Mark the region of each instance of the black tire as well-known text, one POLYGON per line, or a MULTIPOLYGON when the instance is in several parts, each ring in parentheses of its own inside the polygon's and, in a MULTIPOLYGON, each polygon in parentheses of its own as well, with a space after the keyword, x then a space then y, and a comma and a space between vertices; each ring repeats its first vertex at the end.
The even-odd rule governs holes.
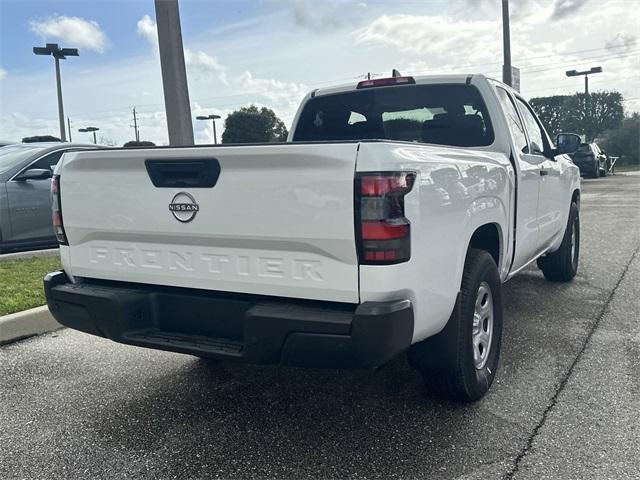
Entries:
MULTIPOLYGON (((429 392, 439 397, 460 402, 472 402, 481 399, 488 391, 494 379, 498 365, 502 333, 502 314, 501 283, 497 267, 492 256, 485 251, 471 248, 467 254, 460 291, 454 310, 443 331, 438 334, 412 346, 409 352, 409 360, 412 366, 420 371, 429 392), (476 366, 473 338, 475 306, 482 286, 490 288, 490 295, 486 301, 491 302, 493 309, 493 327, 484 364, 476 366)), ((483 318, 480 323, 480 328, 485 328, 485 322, 483 318)))
POLYGON ((571 281, 575 276, 577 272, 579 260, 580 240, 580 227, 579 210, 576 203, 572 203, 570 208, 568 221, 563 240, 559 249, 538 259, 537 264, 542 271, 546 279, 551 281, 566 282, 571 281), (572 248, 572 239, 576 248, 572 248))

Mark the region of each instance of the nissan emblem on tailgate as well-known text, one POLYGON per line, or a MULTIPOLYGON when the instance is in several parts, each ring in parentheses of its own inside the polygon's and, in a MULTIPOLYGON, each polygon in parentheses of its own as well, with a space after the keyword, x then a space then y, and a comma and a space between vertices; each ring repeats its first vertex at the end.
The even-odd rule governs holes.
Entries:
POLYGON ((178 192, 173 198, 169 205, 169 209, 177 220, 184 223, 187 223, 193 220, 199 210, 199 206, 196 202, 193 196, 185 192, 178 192))

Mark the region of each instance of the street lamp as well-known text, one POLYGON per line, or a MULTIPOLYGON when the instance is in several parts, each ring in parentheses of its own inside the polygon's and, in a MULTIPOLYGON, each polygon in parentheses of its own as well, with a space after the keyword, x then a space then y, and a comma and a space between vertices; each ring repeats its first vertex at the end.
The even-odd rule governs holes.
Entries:
POLYGON ((214 144, 217 144, 217 140, 216 125, 215 121, 221 118, 221 116, 213 114, 209 114, 211 115, 203 116, 197 116, 196 119, 199 120, 212 120, 213 128, 214 140, 214 144))
POLYGON ((55 65, 57 88, 58 107, 60 131, 61 140, 66 142, 63 105, 61 84, 59 60, 64 59, 68 56, 80 56, 77 48, 60 48, 58 44, 53 44, 47 43, 45 47, 33 47, 34 54, 39 55, 52 55, 55 61, 55 65))
POLYGON ((87 127, 85 128, 81 128, 77 130, 80 132, 92 132, 93 134, 94 144, 97 144, 96 135, 96 131, 97 131, 101 130, 97 127, 87 127))
POLYGON ((585 96, 589 96, 588 75, 592 74, 601 73, 603 70, 601 66, 593 67, 589 70, 584 71, 580 71, 574 70, 566 71, 566 77, 573 77, 577 76, 584 75, 585 79, 585 96))

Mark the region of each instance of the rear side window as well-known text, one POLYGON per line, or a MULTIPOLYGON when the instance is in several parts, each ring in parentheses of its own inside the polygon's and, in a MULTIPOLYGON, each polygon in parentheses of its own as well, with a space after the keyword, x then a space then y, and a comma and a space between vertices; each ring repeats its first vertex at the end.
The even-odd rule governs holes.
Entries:
POLYGON ((431 85, 406 85, 371 88, 312 98, 304 106, 294 134, 293 141, 342 141, 368 139, 379 139, 429 143, 452 146, 469 147, 492 145, 494 134, 486 107, 476 87, 464 84, 435 84, 431 85))

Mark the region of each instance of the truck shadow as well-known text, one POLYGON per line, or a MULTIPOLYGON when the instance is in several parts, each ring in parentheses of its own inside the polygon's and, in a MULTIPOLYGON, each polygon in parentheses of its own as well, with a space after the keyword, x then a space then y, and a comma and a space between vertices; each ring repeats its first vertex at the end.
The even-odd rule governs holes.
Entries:
MULTIPOLYGON (((468 450, 467 459, 478 455, 477 461, 491 460, 491 455, 473 449, 479 438, 473 434, 491 416, 492 430, 509 421, 490 414, 483 405, 454 405, 429 397, 424 390, 419 377, 402 358, 378 372, 332 371, 238 365, 226 363, 210 366, 199 360, 185 360, 179 373, 174 371, 162 380, 144 386, 145 395, 110 404, 101 411, 92 425, 103 442, 154 456, 164 451, 164 473, 181 477, 206 477, 215 472, 224 477, 245 476, 249 468, 254 477, 302 477, 317 478, 319 471, 324 478, 360 475, 367 477, 386 476, 383 472, 396 471, 404 464, 405 476, 413 476, 449 463, 447 452, 456 449, 468 450), (416 463, 416 455, 427 455, 429 465, 416 463), (198 456, 200 463, 184 461, 198 456)), ((458 475, 465 470, 464 463, 450 469, 458 475)))
POLYGON ((505 285, 505 328, 501 369, 489 396, 474 405, 458 405, 438 400, 426 393, 418 373, 410 369, 404 356, 376 372, 303 369, 223 363, 211 365, 201 359, 163 354, 159 357, 165 371, 150 380, 128 386, 130 393, 106 404, 91 424, 102 441, 152 456, 163 455, 163 476, 200 477, 215 473, 225 477, 245 476, 249 470, 256 477, 318 477, 344 477, 352 475, 383 478, 391 471, 405 478, 439 472, 439 478, 453 478, 480 466, 505 460, 505 451, 515 453, 552 396, 558 376, 567 368, 579 346, 573 334, 582 332, 581 319, 592 318, 592 306, 584 301, 579 309, 570 286, 546 282, 538 272, 531 269, 505 285), (562 313, 571 308, 571 318, 562 313), (455 462, 459 451, 463 461, 455 462), (198 457, 198 462, 184 461, 198 457))

